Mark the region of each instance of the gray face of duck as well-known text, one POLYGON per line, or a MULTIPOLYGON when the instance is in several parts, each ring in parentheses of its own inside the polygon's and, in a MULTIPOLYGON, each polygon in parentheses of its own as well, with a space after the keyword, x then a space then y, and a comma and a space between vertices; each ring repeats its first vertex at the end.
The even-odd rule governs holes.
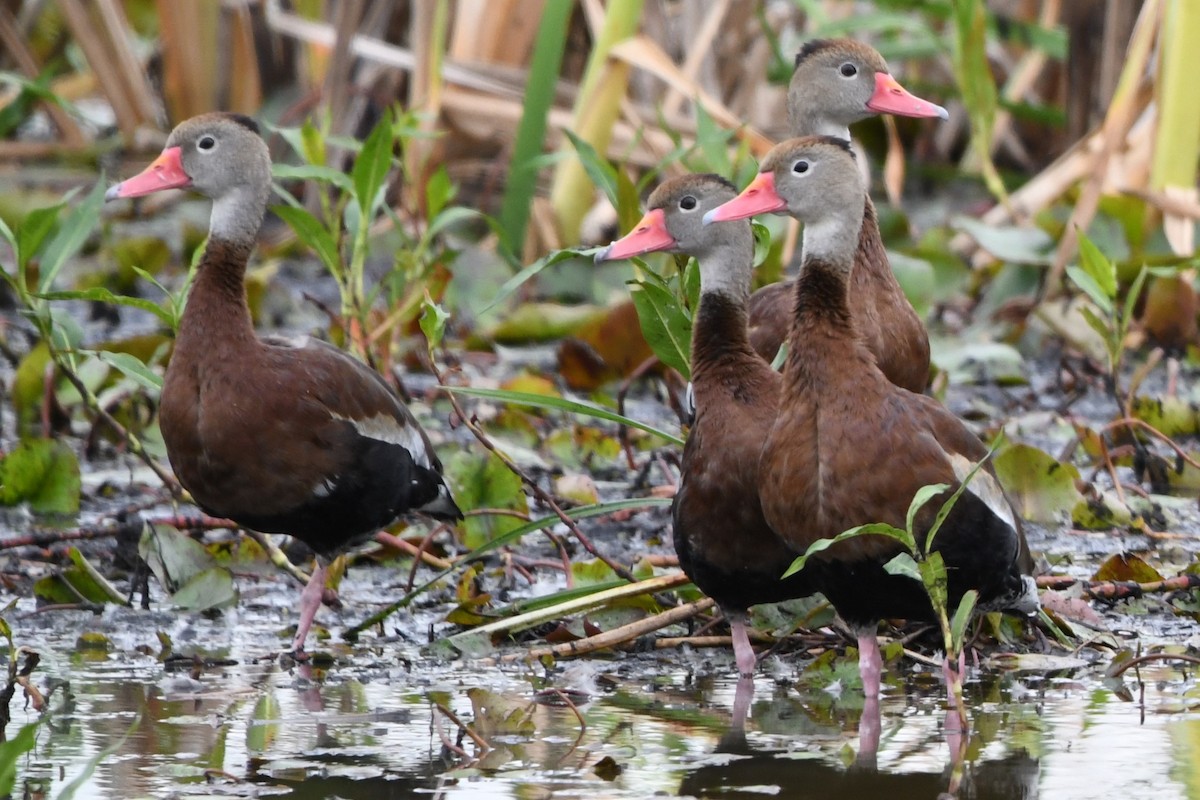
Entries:
POLYGON ((808 42, 797 55, 794 72, 789 86, 787 106, 791 131, 794 136, 829 135, 849 140, 849 126, 870 116, 885 113, 902 116, 948 118, 948 112, 941 106, 914 96, 902 87, 890 73, 887 63, 879 53, 869 46, 849 39, 819 40, 808 42))

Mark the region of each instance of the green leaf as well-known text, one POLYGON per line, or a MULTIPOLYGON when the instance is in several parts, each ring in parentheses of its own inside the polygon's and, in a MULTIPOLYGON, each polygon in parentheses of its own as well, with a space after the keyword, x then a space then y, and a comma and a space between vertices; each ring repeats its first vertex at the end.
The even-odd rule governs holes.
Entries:
POLYGON ((12 249, 14 257, 19 256, 19 249, 16 237, 12 230, 2 217, 0 217, 0 234, 12 249))
POLYGON ((627 231, 632 229, 637 223, 641 217, 641 212, 637 188, 625 170, 615 170, 617 194, 617 205, 619 230, 627 231))
POLYGON ((915 494, 907 512, 906 521, 906 530, 912 533, 914 529, 913 525, 915 516, 923 506, 927 504, 932 498, 949 488, 949 484, 941 483, 921 487, 915 494))
POLYGON ((859 536, 872 534, 888 536, 902 543, 907 547, 912 548, 912 539, 908 532, 885 523, 869 523, 846 530, 832 538, 823 538, 812 543, 803 554, 794 560, 792 564, 781 577, 786 578, 800 571, 804 566, 809 558, 828 549, 836 543, 859 536))
POLYGON ((975 219, 963 216, 952 219, 953 227, 968 234, 987 252, 999 260, 1012 263, 1048 266, 1054 262, 1054 238, 1039 228, 1015 226, 992 226, 975 219))
POLYGON ((161 392, 163 376, 156 371, 150 368, 138 358, 130 353, 111 351, 88 351, 101 361, 112 366, 147 390, 154 394, 161 392))
POLYGON ((48 291, 62 267, 80 248, 94 229, 98 221, 106 189, 105 180, 102 175, 92 190, 79 205, 72 209, 47 247, 41 260, 41 275, 38 289, 43 292, 48 291))
POLYGON ((1111 301, 1117 297, 1117 282, 1116 267, 1081 230, 1078 235, 1079 243, 1080 266, 1095 282, 1097 286, 1109 300, 1108 308, 1111 308, 1111 301))
MULTIPOLYGON (((959 474, 960 482, 958 487, 950 497, 943 503, 936 516, 933 524, 927 533, 924 546, 924 553, 929 554, 932 548, 934 539, 939 530, 960 497, 976 474, 1004 442, 1005 438, 1002 431, 996 438, 992 446, 984 457, 970 468, 965 475, 959 474)), ((959 457, 966 461, 965 457, 959 457)), ((942 557, 938 556, 939 562, 942 557)))
POLYGON ((434 220, 447 206, 456 194, 456 189, 443 164, 429 177, 425 187, 426 203, 426 219, 434 220))
POLYGON ((961 651, 967 627, 978 599, 978 591, 971 589, 964 593, 952 620, 950 628, 952 645, 956 651, 961 651))
POLYGON ((172 604, 181 609, 200 611, 209 609, 230 607, 236 605, 239 595, 231 573, 226 567, 214 566, 192 576, 170 596, 172 604))
POLYGON ((603 191, 614 208, 620 208, 620 194, 617 187, 617 171, 606 159, 602 158, 591 144, 578 136, 568 128, 561 130, 574 146, 586 173, 595 185, 603 191))
POLYGON ((663 363, 679 371, 685 379, 690 378, 690 347, 692 323, 674 294, 660 285, 647 280, 626 282, 633 287, 631 297, 638 314, 644 336, 653 351, 663 363))
POLYGON ((56 225, 61 211, 66 205, 65 201, 48 207, 35 209, 28 212, 18 225, 15 238, 15 248, 19 266, 24 269, 38 252, 46 238, 56 225))
POLYGON ((69 557, 82 574, 86 576, 88 582, 94 587, 94 591, 85 591, 76 583, 82 594, 89 598, 124 606, 130 606, 129 602, 124 595, 115 588, 83 555, 77 547, 71 547, 68 552, 69 557))
POLYGON ((14 737, 0 743, 0 797, 8 797, 12 795, 16 780, 17 768, 25 754, 31 751, 36 746, 36 733, 44 716, 37 721, 23 725, 14 737))
POLYGON ((921 583, 922 579, 917 563, 910 553, 899 553, 884 565, 884 569, 888 574, 907 577, 921 583))
POLYGON ((917 563, 922 582, 934 608, 940 617, 944 615, 947 607, 947 573, 941 553, 933 552, 917 563))
POLYGON ((426 290, 422 306, 422 312, 419 322, 422 331, 426 338, 428 348, 431 352, 440 345, 444 334, 445 325, 449 315, 441 306, 433 301, 427 290, 426 290))
POLYGON ((300 146, 299 151, 303 158, 311 165, 323 166, 326 162, 326 149, 322 132, 309 118, 300 126, 298 141, 300 146))
POLYGON ((451 226, 467 219, 477 219, 483 217, 482 213, 476 210, 462 206, 455 206, 443 210, 435 217, 431 219, 423 238, 429 240, 451 226))
POLYGON ((273 177, 278 180, 310 180, 330 184, 347 193, 354 193, 355 185, 351 177, 340 170, 325 166, 312 164, 295 165, 283 164, 273 164, 272 169, 273 177))
POLYGON ((1067 265, 1066 272, 1068 276, 1104 313, 1111 314, 1113 308, 1112 299, 1108 297, 1100 285, 1091 274, 1081 267, 1074 265, 1067 265))
POLYGON ((996 476, 1012 500, 1018 512, 1026 519, 1043 524, 1057 524, 1084 499, 1075 486, 1081 475, 1073 464, 1060 462, 1049 454, 1032 445, 1016 442, 997 453, 994 460, 996 476))
POLYGON ((79 511, 81 483, 78 461, 74 452, 65 443, 48 439, 29 439, 21 442, 0 461, 0 504, 11 505, 26 501, 33 513, 72 515, 79 511))
POLYGON ((303 243, 315 252, 327 269, 340 281, 343 270, 339 250, 333 234, 314 216, 305 209, 288 206, 275 206, 272 210, 292 229, 303 243))
POLYGON ((595 405, 559 397, 553 397, 531 393, 473 387, 443 386, 443 390, 463 395, 493 399, 516 405, 569 412, 617 423, 652 434, 679 446, 683 446, 684 440, 678 436, 595 405))
POLYGON ((98 286, 83 290, 67 290, 40 292, 36 296, 48 300, 79 300, 108 303, 135 308, 151 313, 157 317, 165 324, 170 325, 174 318, 173 314, 158 303, 144 298, 117 294, 104 287, 98 286))
POLYGON ((374 214, 376 200, 379 196, 391 167, 393 146, 392 125, 392 113, 386 110, 365 141, 353 167, 352 174, 355 198, 362 217, 367 220, 374 214))
MULTIPOLYGON (((464 508, 486 508, 509 509, 525 513, 528 508, 520 477, 513 473, 496 454, 460 450, 452 455, 445 465, 444 476, 457 502, 464 508)), ((506 515, 481 515, 469 517, 460 524, 464 543, 469 547, 474 548, 521 525, 521 519, 506 515)))

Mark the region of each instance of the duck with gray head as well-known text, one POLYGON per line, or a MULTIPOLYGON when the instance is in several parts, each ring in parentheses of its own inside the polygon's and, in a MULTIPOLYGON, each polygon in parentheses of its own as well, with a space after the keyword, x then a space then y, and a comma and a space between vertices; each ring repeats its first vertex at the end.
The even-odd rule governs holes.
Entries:
POLYGON ((209 237, 180 325, 161 391, 160 424, 169 459, 178 479, 204 511, 261 532, 288 533, 312 547, 319 563, 302 595, 299 626, 292 643, 293 651, 302 655, 307 633, 322 600, 327 562, 410 511, 452 521, 462 516, 441 476, 441 465, 421 425, 376 372, 333 346, 307 337, 257 337, 245 295, 244 274, 266 209, 271 187, 271 161, 255 121, 237 114, 210 113, 187 120, 173 130, 161 155, 145 171, 110 188, 106 199, 137 197, 170 188, 191 189, 213 200, 209 237))

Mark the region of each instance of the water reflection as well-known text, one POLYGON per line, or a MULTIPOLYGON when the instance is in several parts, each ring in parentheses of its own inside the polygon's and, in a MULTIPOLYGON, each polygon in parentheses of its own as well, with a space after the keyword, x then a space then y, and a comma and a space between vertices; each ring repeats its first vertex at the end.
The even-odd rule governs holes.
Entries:
MULTIPOLYGON (((98 756, 100 762, 76 797, 99 800, 208 797, 363 798, 642 798, 654 795, 735 798, 935 798, 949 790, 958 798, 1107 797, 1149 796, 1174 800, 1198 784, 1192 758, 1200 749, 1200 716, 1190 713, 1192 677, 1165 666, 1144 675, 1145 681, 1108 684, 1089 675, 990 674, 967 686, 973 725, 957 763, 945 733, 942 687, 935 675, 890 683, 876 711, 853 693, 801 687, 797 670, 785 663, 779 682, 763 676, 751 683, 680 671, 670 659, 580 662, 587 677, 424 661, 415 646, 398 654, 396 645, 339 650, 339 663, 327 673, 254 661, 262 646, 251 634, 210 651, 237 661, 234 666, 171 672, 130 645, 96 659, 69 654, 77 631, 20 631, 17 638, 46 654, 40 676, 68 681, 71 692, 55 693, 55 711, 40 728, 38 749, 22 764, 16 797, 54 797, 98 756), (577 683, 589 689, 587 698, 572 696, 577 708, 537 701, 541 690, 577 683), (454 719, 469 723, 491 747, 487 750, 463 734, 454 719)), ((10 732, 36 716, 15 706, 10 732)))

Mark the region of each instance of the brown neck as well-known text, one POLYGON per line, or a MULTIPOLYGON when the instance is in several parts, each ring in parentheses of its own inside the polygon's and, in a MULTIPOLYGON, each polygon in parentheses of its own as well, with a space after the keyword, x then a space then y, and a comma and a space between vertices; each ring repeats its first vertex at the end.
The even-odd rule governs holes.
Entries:
POLYGON ((863 218, 858 240, 855 256, 855 269, 861 269, 861 265, 867 264, 876 265, 889 263, 878 224, 878 215, 869 194, 865 199, 863 218))
POLYGON ((693 327, 692 342, 692 367, 694 380, 702 380, 705 373, 720 366, 740 362, 745 359, 760 360, 749 343, 748 333, 748 317, 745 302, 723 292, 703 292, 693 327))
POLYGON ((815 385, 837 384, 847 377, 861 376, 871 370, 865 364, 875 365, 875 360, 863 341, 850 313, 847 294, 849 269, 820 258, 805 258, 797 283, 795 316, 789 339, 789 350, 784 371, 785 381, 795 391, 810 393, 815 385))
POLYGON ((203 360, 208 357, 227 357, 221 351, 230 346, 239 347, 256 341, 244 286, 244 276, 252 245, 227 241, 210 236, 191 289, 176 341, 176 352, 189 352, 191 358, 203 360))

